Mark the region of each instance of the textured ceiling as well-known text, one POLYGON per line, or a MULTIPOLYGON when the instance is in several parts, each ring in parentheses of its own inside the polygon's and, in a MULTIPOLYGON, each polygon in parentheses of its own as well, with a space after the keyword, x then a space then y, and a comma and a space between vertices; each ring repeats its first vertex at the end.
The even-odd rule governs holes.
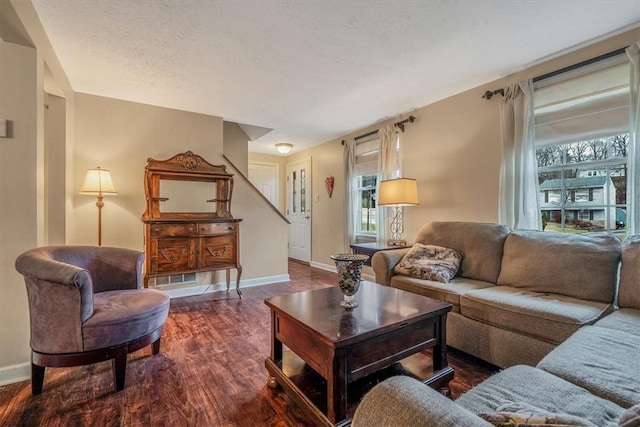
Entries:
POLYGON ((31 0, 75 91, 208 114, 248 125, 275 129, 249 144, 250 151, 275 153, 275 141, 293 142, 297 150, 335 138, 515 72, 546 57, 640 22, 640 0, 540 1, 525 0, 373 1, 191 0, 31 0))

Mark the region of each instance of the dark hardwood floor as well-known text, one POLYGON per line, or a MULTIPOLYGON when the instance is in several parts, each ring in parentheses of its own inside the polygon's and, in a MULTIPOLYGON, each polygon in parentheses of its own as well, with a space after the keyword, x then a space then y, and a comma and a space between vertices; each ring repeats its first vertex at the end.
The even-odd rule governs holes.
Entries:
MULTIPOLYGON (((275 391, 266 386, 267 375, 263 361, 269 354, 269 312, 263 300, 271 296, 336 285, 336 274, 289 262, 291 281, 243 289, 243 298, 239 300, 235 291, 213 293, 171 300, 170 314, 164 329, 160 354, 152 358, 150 346, 129 355, 125 390, 115 393, 112 381, 110 361, 82 367, 47 369, 43 394, 31 397, 30 383, 26 381, 0 387, 0 426, 306 426, 310 424, 303 413, 280 391, 275 391)), ((449 362, 455 369, 455 378, 450 384, 453 399, 498 369, 459 352, 449 351, 449 362)))

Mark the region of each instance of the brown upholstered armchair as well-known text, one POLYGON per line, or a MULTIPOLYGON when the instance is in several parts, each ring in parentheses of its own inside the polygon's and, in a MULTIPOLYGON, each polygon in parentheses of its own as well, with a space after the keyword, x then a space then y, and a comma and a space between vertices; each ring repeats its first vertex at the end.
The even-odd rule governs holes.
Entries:
POLYGON ((124 389, 127 354, 153 343, 153 355, 159 352, 161 331, 169 311, 169 297, 162 292, 150 289, 141 289, 143 254, 137 251, 120 248, 81 246, 51 246, 32 249, 19 256, 16 261, 16 268, 25 278, 29 303, 32 358, 32 394, 36 395, 42 392, 46 367, 63 367, 83 365, 111 359, 116 391, 124 389))

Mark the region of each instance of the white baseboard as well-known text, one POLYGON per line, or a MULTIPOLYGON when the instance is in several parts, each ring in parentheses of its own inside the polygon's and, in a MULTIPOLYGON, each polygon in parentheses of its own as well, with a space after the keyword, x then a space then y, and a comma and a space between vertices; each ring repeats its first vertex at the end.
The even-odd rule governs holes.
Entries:
POLYGON ((326 264, 314 261, 311 261, 310 264, 311 267, 316 268, 323 270, 332 272, 336 273, 336 268, 335 264, 331 265, 326 264))
POLYGON ((0 386, 14 383, 22 381, 30 380, 31 376, 31 362, 26 362, 20 364, 12 365, 4 367, 0 367, 0 386))
MULTIPOLYGON (((336 266, 334 265, 330 265, 314 261, 311 261, 310 266, 312 267, 331 272, 336 273, 336 266)), ((375 276, 367 274, 362 274, 362 279, 373 282, 375 282, 375 276)))
MULTIPOLYGON (((213 284, 205 284, 195 283, 187 285, 177 285, 172 287, 171 285, 160 286, 154 287, 156 289, 162 290, 168 294, 171 299, 190 296, 195 296, 213 292, 226 291, 226 281, 213 284)), ((285 282, 290 280, 289 274, 278 275, 242 280, 240 283, 240 289, 274 283, 285 282)), ((233 280, 229 290, 235 292, 235 283, 233 280)))
MULTIPOLYGON (((196 283, 178 286, 171 288, 171 285, 165 286, 158 286, 154 289, 160 289, 167 293, 171 299, 176 298, 198 295, 220 291, 226 291, 226 282, 224 283, 218 283, 209 285, 196 283)), ((30 362, 23 363, 4 367, 0 367, 0 386, 31 379, 31 366, 30 362)), ((290 280, 289 274, 278 275, 244 280, 241 280, 240 285, 241 290, 245 288, 273 283, 286 282, 290 280)), ((231 283, 230 292, 235 292, 235 282, 231 283)))

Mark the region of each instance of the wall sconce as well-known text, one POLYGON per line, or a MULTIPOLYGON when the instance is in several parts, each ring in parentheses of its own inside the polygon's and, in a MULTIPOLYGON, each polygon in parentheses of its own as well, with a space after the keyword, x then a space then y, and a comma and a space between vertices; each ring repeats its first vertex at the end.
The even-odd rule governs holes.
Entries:
POLYGON ((275 144, 275 146, 278 152, 279 152, 282 154, 286 154, 291 151, 292 147, 293 149, 293 144, 287 143, 279 143, 275 144))
POLYGON ((101 210, 104 205, 103 198, 104 195, 114 195, 118 194, 115 189, 112 181, 110 171, 106 169, 102 169, 99 166, 95 169, 89 169, 87 172, 84 183, 80 191, 80 194, 87 195, 97 195, 97 200, 96 205, 98 209, 98 246, 101 246, 101 210))
POLYGON ((384 180, 380 182, 378 198, 378 205, 383 206, 392 206, 392 220, 390 225, 391 237, 386 244, 396 246, 406 246, 407 241, 402 239, 403 228, 402 209, 403 206, 415 206, 419 204, 417 187, 417 183, 415 179, 405 178, 396 178, 398 179, 384 180))

